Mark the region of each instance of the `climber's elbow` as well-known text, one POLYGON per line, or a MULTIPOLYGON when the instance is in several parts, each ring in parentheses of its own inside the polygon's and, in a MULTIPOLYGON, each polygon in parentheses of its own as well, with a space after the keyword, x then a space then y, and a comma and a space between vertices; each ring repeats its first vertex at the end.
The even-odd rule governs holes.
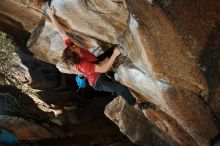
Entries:
POLYGON ((59 33, 60 33, 61 36, 64 41, 68 39, 69 39, 69 38, 66 32, 62 29, 61 29, 59 33))
POLYGON ((95 68, 95 72, 98 73, 106 73, 108 70, 105 66, 101 65, 96 65, 95 68))

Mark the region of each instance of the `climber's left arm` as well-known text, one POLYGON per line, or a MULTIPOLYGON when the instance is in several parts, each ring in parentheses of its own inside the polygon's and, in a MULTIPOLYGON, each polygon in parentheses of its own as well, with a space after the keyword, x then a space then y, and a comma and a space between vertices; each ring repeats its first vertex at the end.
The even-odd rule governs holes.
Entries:
POLYGON ((54 7, 48 7, 46 11, 52 22, 52 23, 57 30, 61 36, 63 40, 67 40, 69 38, 67 34, 64 30, 63 28, 57 20, 55 16, 55 12, 54 7))

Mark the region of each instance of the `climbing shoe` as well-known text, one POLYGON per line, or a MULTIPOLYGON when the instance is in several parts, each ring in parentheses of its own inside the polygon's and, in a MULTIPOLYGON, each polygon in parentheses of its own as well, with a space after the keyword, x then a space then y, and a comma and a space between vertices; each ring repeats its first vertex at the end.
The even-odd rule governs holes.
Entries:
POLYGON ((138 106, 140 110, 149 109, 147 108, 155 109, 156 106, 153 104, 149 102, 140 102, 142 103, 138 103, 138 106))

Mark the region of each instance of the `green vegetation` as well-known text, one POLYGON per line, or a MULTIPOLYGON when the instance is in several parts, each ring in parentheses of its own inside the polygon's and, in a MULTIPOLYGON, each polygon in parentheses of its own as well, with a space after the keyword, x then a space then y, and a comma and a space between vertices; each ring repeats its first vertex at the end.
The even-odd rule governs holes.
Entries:
POLYGON ((0 73, 4 75, 6 75, 8 71, 9 72, 12 65, 12 61, 15 56, 15 48, 14 44, 10 38, 8 38, 6 34, 2 32, 0 32, 0 73))

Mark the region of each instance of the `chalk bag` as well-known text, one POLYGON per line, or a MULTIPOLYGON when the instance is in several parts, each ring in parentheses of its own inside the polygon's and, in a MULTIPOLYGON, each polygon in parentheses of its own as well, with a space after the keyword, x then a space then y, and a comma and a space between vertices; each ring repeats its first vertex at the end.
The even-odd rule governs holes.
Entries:
POLYGON ((86 78, 82 75, 77 75, 75 79, 77 84, 79 88, 85 88, 86 86, 86 78))

